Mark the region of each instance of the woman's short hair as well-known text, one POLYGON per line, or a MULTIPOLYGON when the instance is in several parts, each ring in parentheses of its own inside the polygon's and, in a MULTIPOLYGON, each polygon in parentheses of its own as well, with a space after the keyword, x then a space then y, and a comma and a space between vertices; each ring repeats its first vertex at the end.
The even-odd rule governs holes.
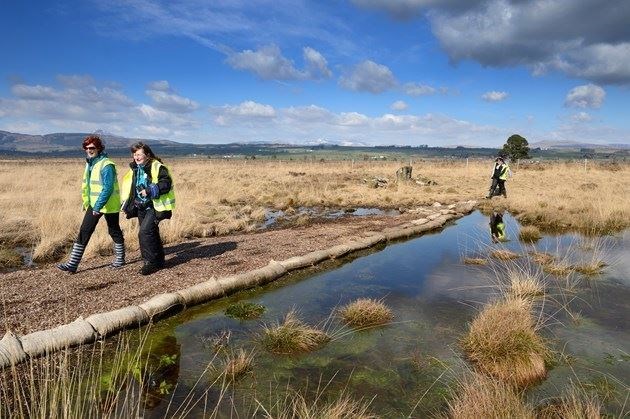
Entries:
POLYGON ((103 151, 105 148, 100 137, 96 135, 88 135, 90 136, 86 136, 82 143, 82 148, 84 149, 90 144, 94 145, 99 153, 103 151))

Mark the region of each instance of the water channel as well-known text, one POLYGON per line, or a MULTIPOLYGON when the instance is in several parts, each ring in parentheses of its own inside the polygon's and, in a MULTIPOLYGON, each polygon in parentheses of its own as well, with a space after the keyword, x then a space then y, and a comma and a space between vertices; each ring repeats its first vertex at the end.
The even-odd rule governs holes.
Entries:
POLYGON ((146 396, 145 417, 160 417, 175 410, 187 400, 202 396, 211 380, 212 370, 199 379, 206 366, 216 358, 215 342, 229 334, 229 347, 255 350, 253 371, 226 388, 224 395, 218 387, 207 392, 207 404, 202 402, 190 410, 191 417, 207 415, 221 398, 217 412, 219 417, 250 417, 258 405, 269 406, 285 398, 288 388, 300 391, 308 400, 333 398, 343 391, 354 398, 370 402, 370 410, 381 417, 426 417, 444 409, 446 397, 454 391, 456 382, 469 367, 457 343, 481 306, 497 296, 497 272, 501 264, 466 265, 462 258, 485 256, 494 248, 506 248, 523 255, 535 249, 572 259, 601 257, 607 265, 602 274, 591 278, 575 276, 568 280, 546 275, 549 296, 541 308, 545 324, 541 333, 558 353, 556 362, 543 383, 529 390, 526 395, 533 404, 560 395, 570 382, 578 381, 604 399, 606 412, 621 414, 630 381, 630 321, 630 231, 593 242, 576 235, 545 236, 533 246, 518 241, 519 222, 505 214, 509 243, 496 244, 491 243, 487 217, 477 211, 434 233, 395 243, 341 260, 328 262, 307 272, 294 273, 263 288, 247 291, 191 309, 153 325, 147 345, 151 348, 153 359, 171 359, 146 396), (296 309, 301 319, 312 325, 323 325, 333 336, 333 340, 315 352, 294 356, 281 356, 267 353, 258 342, 263 326, 277 323, 290 309, 296 309), (394 311, 394 322, 386 326, 357 332, 343 327, 331 314, 336 308, 356 299, 365 297, 381 299, 394 311), (254 302, 267 308, 257 320, 239 321, 224 314, 225 308, 239 301, 254 302), (571 281, 571 291, 566 290, 567 281, 571 281))

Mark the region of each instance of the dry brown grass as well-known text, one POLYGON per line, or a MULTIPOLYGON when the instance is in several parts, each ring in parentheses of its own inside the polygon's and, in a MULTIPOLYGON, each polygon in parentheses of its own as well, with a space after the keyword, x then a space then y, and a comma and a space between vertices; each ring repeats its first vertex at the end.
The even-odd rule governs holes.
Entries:
POLYGON ((585 392, 572 388, 565 397, 550 402, 543 405, 538 408, 537 417, 541 419, 563 419, 567 418, 574 419, 599 419, 601 416, 601 403, 594 397, 587 395, 585 392))
POLYGON ((467 264, 476 265, 487 265, 488 263, 487 259, 481 258, 476 258, 467 257, 463 258, 463 263, 467 264))
POLYGON ((520 255, 516 253, 509 250, 503 249, 499 249, 501 250, 496 250, 491 252, 490 255, 495 258, 500 260, 504 260, 504 261, 516 259, 520 257, 520 255))
POLYGON ((362 329, 387 324, 393 319, 392 311, 380 300, 365 298, 361 298, 339 309, 339 314, 344 322, 354 328, 362 329))
POLYGON ((574 266, 573 268, 575 271, 588 276, 592 276, 600 274, 606 265, 603 261, 592 261, 594 262, 579 264, 574 266))
POLYGON ((273 419, 373 419, 380 417, 370 413, 369 408, 370 403, 359 400, 355 400, 342 391, 333 401, 327 401, 319 391, 314 401, 308 402, 302 394, 290 391, 285 393, 285 397, 271 406, 266 407, 259 404, 260 409, 266 418, 273 419))
POLYGON ((523 226, 520 230, 519 235, 519 239, 524 242, 529 243, 534 243, 541 239, 542 236, 540 230, 535 226, 523 226))
POLYGON ((561 262, 557 263, 548 263, 543 266, 543 270, 547 273, 555 276, 562 277, 567 277, 572 274, 575 270, 573 266, 565 262, 561 262))
POLYGON ((226 380, 231 382, 236 380, 247 373, 250 372, 253 366, 254 354, 253 350, 248 352, 243 349, 239 349, 234 352, 229 354, 223 363, 222 370, 226 380))
POLYGON ((536 324, 531 312, 532 308, 531 303, 524 299, 516 298, 510 298, 506 300, 487 305, 472 322, 468 333, 463 339, 462 344, 469 358, 474 364, 478 370, 517 387, 525 387, 541 380, 546 376, 545 358, 548 352, 542 339, 536 332, 536 324))
POLYGON ((505 418, 534 419, 536 415, 532 407, 523 402, 518 392, 512 387, 498 380, 478 374, 474 374, 462 380, 459 384, 459 388, 455 399, 449 402, 448 418, 454 419, 505 418))
MULTIPOLYGON (((165 162, 172 170, 175 182, 178 206, 174 218, 161 224, 162 237, 167 244, 186 239, 253 230, 264 217, 265 208, 285 209, 303 206, 356 207, 411 207, 439 202, 446 203, 480 198, 486 194, 490 162, 465 163, 456 161, 430 160, 414 163, 414 176, 430 175, 439 185, 422 186, 412 182, 393 182, 399 162, 343 162, 268 161, 256 160, 228 161, 204 159, 165 158, 165 162), (371 188, 367 181, 377 177, 390 179, 386 188, 371 188)), ((49 260, 61 258, 77 235, 82 216, 80 190, 83 161, 78 159, 47 159, 44 165, 41 160, 4 160, 0 168, 0 241, 33 246, 35 260, 49 260)), ((507 183, 510 199, 500 201, 509 211, 517 212, 529 224, 544 228, 567 229, 571 228, 594 233, 621 229, 630 225, 630 195, 628 182, 623 182, 630 174, 630 167, 623 165, 613 174, 604 168, 592 167, 584 172, 582 164, 548 164, 543 171, 522 169, 507 183), (599 187, 582 190, 579 185, 591 183, 599 187)), ((101 222, 87 250, 87 254, 111 254, 111 241, 106 232, 105 223, 101 222)), ((127 245, 132 250, 137 248, 137 222, 121 219, 127 245)), ((126 170, 129 159, 116 159, 120 179, 126 170)), ((491 202, 482 202, 490 208, 491 202)))
MULTIPOLYGON (((613 174, 606 166, 588 165, 586 171, 579 163, 559 162, 541 165, 545 170, 530 170, 523 166, 507 183, 508 194, 509 198, 505 203, 511 212, 519 214, 519 218, 528 225, 535 225, 543 230, 560 231, 576 230, 584 233, 597 235, 621 230, 630 226, 630 185, 626 180, 630 174, 630 167, 626 165, 617 165, 618 170, 613 174), (581 187, 581 185, 592 185, 592 187, 581 187)), ((491 206, 491 202, 481 202, 485 206, 491 206)))
POLYGON ((545 287, 539 275, 532 275, 525 272, 513 270, 515 271, 510 272, 509 279, 510 283, 509 288, 509 293, 514 297, 527 298, 531 298, 544 295, 545 291, 545 287))
POLYGON ((299 320, 296 312, 293 310, 287 313, 283 322, 270 326, 265 326, 263 330, 262 343, 264 347, 272 353, 281 354, 292 354, 313 351, 329 341, 330 337, 323 331, 308 325, 299 320))
POLYGON ((530 252, 531 259, 537 263, 541 264, 542 265, 550 264, 554 262, 556 258, 551 254, 543 252, 533 251, 535 252, 530 252))

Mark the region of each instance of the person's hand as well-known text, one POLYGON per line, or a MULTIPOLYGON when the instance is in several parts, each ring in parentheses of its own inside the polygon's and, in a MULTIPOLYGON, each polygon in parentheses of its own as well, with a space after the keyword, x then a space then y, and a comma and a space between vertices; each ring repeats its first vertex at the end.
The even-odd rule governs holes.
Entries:
POLYGON ((144 198, 147 196, 147 192, 146 189, 143 189, 139 191, 139 195, 144 198))
POLYGON ((92 215, 96 217, 101 215, 101 213, 96 211, 92 211, 92 215))

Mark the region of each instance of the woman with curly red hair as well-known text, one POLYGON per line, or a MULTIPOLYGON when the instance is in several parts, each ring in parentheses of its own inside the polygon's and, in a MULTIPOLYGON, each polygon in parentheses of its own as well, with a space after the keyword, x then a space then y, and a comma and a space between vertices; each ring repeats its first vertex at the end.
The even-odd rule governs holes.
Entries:
POLYGON ((101 217, 104 216, 108 227, 108 231, 114 243, 114 260, 111 266, 115 268, 122 267, 125 263, 124 237, 119 224, 119 215, 121 203, 120 198, 120 193, 115 164, 104 152, 105 148, 100 138, 95 135, 89 135, 83 140, 82 147, 86 153, 86 164, 83 177, 82 188, 83 207, 85 214, 76 240, 73 245, 70 257, 67 262, 57 265, 59 269, 71 273, 75 273, 81 260, 86 247, 101 217))

